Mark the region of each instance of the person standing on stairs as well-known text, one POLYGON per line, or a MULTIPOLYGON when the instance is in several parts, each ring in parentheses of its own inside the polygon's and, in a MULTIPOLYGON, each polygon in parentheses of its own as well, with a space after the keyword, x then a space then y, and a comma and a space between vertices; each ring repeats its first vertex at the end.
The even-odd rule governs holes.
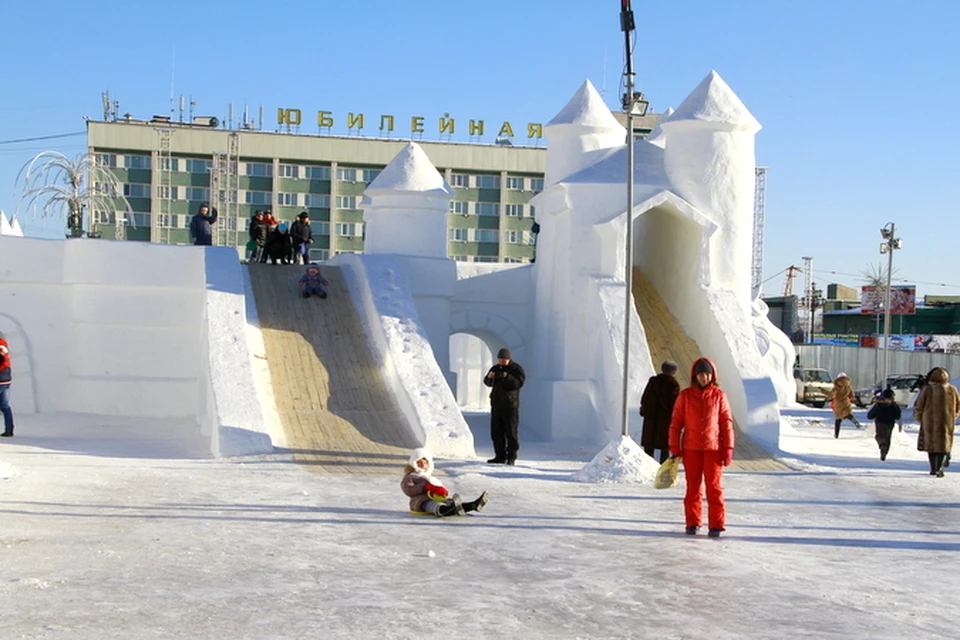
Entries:
POLYGON ((661 373, 650 378, 641 398, 639 413, 644 418, 640 443, 647 455, 653 457, 655 449, 660 451, 659 460, 661 464, 669 457, 668 434, 673 410, 680 388, 675 376, 678 370, 677 364, 671 361, 664 361, 661 366, 661 373))

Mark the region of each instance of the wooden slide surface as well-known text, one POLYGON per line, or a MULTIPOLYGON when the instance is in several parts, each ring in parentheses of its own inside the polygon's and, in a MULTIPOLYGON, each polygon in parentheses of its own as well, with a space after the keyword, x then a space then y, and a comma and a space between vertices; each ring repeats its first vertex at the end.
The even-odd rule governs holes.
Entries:
POLYGON ((304 266, 261 264, 248 265, 260 321, 276 404, 288 446, 297 462, 323 474, 392 475, 400 476, 410 450, 418 445, 385 384, 339 267, 321 266, 322 275, 330 282, 328 299, 303 298, 296 283, 304 271, 304 266))
MULTIPOLYGON (((677 363, 679 367, 677 378, 682 389, 689 386, 689 373, 693 364, 700 356, 700 349, 692 339, 684 332, 651 283, 639 269, 635 268, 633 274, 633 293, 636 307, 645 331, 650 352, 655 369, 659 370, 659 364, 666 360, 671 360, 677 363)), ((775 460, 762 448, 745 435, 735 423, 735 434, 736 446, 732 469, 743 470, 787 470, 786 466, 775 460)), ((723 383, 722 371, 719 379, 723 383)))

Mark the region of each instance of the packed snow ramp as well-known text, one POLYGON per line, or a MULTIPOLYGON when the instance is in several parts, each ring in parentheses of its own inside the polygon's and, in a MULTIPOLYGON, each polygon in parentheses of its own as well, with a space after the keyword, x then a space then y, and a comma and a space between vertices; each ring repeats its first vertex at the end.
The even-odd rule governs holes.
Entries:
MULTIPOLYGON (((689 386, 689 373, 693 364, 701 355, 699 347, 684 331, 653 286, 640 269, 635 268, 633 272, 633 294, 636 307, 645 331, 649 350, 655 370, 659 371, 660 364, 668 359, 676 362, 679 368, 677 378, 681 388, 689 386)), ((735 425, 736 448, 732 468, 740 470, 787 470, 785 466, 775 460, 762 448, 749 438, 735 425)), ((720 379, 722 384, 723 376, 721 371, 720 379)))
POLYGON ((328 299, 303 298, 296 282, 303 273, 303 266, 252 264, 249 268, 277 408, 288 446, 296 461, 318 472, 327 474, 400 475, 410 449, 418 446, 383 379, 339 267, 322 266, 323 276, 330 282, 328 299))

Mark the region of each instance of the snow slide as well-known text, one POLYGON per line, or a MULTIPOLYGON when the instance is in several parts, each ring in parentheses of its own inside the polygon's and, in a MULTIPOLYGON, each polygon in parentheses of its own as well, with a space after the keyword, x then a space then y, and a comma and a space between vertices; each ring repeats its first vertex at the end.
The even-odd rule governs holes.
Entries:
MULTIPOLYGON (((677 363, 679 367, 677 378, 682 388, 688 386, 689 373, 694 361, 700 357, 701 351, 694 340, 687 335, 667 307, 653 285, 640 269, 635 268, 633 272, 633 296, 637 311, 644 329, 651 358, 655 370, 659 371, 660 362, 671 360, 677 363)), ((735 424, 736 436, 736 447, 733 468, 741 470, 760 470, 787 469, 783 465, 772 459, 768 453, 748 437, 735 424)), ((723 384, 723 371, 719 379, 723 384)))

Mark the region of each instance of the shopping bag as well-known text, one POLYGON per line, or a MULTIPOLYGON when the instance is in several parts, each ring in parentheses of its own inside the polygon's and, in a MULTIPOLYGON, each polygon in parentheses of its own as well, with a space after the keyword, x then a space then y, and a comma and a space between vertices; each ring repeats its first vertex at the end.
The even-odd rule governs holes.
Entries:
POLYGON ((672 456, 662 463, 657 472, 654 479, 653 485, 655 489, 664 489, 671 488, 677 485, 679 478, 679 466, 681 461, 679 456, 672 456))

